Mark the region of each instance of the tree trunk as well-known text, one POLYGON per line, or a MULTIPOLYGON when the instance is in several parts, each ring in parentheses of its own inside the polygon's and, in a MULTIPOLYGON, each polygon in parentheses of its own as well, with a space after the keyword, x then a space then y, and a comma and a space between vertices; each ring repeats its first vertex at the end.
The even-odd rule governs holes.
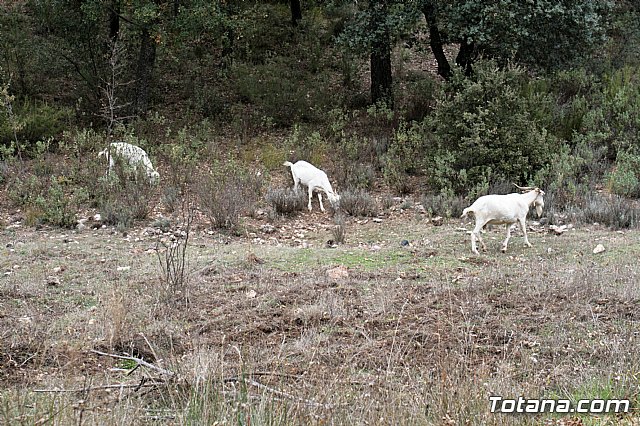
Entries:
POLYGON ((447 80, 452 76, 451 68, 444 53, 440 33, 438 26, 436 12, 436 7, 432 1, 428 1, 423 7, 422 11, 425 16, 426 21, 429 28, 430 42, 430 46, 438 65, 438 74, 447 80))
POLYGON ((388 11, 386 0, 370 1, 371 21, 371 31, 377 35, 373 41, 371 49, 370 61, 371 71, 371 97, 373 103, 384 102, 391 108, 393 108, 392 77, 391 58, 391 39, 389 31, 386 24, 386 20, 388 11))
POLYGON ((464 72, 467 77, 472 76, 473 72, 472 64, 476 58, 476 51, 474 43, 468 43, 466 39, 460 44, 460 49, 456 58, 456 63, 462 68, 464 72))
POLYGON ((112 43, 118 40, 120 29, 120 4, 118 0, 113 0, 110 8, 109 19, 109 38, 112 43))
POLYGON ((179 12, 180 4, 180 0, 174 0, 173 3, 173 17, 175 18, 178 16, 179 12))
POLYGON ((292 24, 296 27, 298 23, 302 18, 302 13, 300 0, 291 0, 290 2, 291 8, 292 20, 292 24))
POLYGON ((389 107, 393 108, 392 83, 391 54, 388 44, 379 46, 373 48, 371 55, 371 94, 372 102, 376 103, 381 101, 386 103, 389 107))
POLYGON ((136 102, 135 106, 137 114, 144 115, 149 107, 150 96, 152 77, 156 56, 156 48, 155 41, 151 36, 149 30, 146 26, 140 33, 140 47, 138 61, 138 66, 136 74, 136 102))

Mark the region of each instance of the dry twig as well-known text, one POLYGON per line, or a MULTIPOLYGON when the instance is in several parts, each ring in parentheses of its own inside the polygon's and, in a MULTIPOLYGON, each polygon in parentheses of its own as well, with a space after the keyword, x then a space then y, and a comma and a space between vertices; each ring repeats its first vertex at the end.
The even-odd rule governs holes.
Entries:
POLYGON ((133 388, 137 390, 143 387, 151 387, 160 385, 165 382, 154 382, 148 383, 142 380, 138 383, 124 383, 107 385, 103 385, 93 386, 75 389, 34 389, 33 392, 40 393, 70 393, 87 392, 96 390, 115 389, 120 389, 133 388))
POLYGON ((91 352, 101 355, 115 358, 119 359, 123 359, 133 361, 140 365, 144 366, 148 368, 159 372, 170 377, 175 376, 175 373, 169 370, 164 369, 139 358, 131 356, 125 356, 107 353, 92 349, 91 352))

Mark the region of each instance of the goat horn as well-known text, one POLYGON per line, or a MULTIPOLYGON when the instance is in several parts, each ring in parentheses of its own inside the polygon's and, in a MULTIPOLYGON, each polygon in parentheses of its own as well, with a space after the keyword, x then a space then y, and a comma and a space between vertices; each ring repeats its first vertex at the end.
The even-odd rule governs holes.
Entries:
POLYGON ((514 183, 512 184, 517 188, 522 191, 529 191, 535 189, 535 187, 521 187, 514 183))

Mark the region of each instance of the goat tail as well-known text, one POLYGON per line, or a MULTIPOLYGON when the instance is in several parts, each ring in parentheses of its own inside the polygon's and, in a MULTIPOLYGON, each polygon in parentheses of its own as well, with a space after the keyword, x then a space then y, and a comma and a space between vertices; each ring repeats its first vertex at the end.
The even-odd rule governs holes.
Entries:
POLYGON ((464 209, 462 214, 461 217, 461 218, 465 218, 468 214, 469 213, 473 213, 473 210, 472 212, 471 207, 469 207, 464 209))
POLYGON ((287 161, 286 160, 283 164, 283 166, 290 167, 294 166, 293 165, 291 162, 287 161))

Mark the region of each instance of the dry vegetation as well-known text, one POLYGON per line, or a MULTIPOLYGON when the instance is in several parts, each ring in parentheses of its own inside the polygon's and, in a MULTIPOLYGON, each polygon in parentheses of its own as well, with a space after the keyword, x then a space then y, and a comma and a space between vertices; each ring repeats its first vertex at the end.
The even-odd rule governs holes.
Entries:
MULTIPOLYGON (((330 216, 314 212, 271 221, 264 215, 245 221, 246 236, 232 237, 212 233, 201 223, 195 224, 189 239, 186 292, 168 297, 155 250, 158 241, 180 233, 175 226, 166 234, 155 228, 135 228, 125 235, 110 227, 79 232, 9 226, 2 231, 0 319, 0 423, 16 425, 51 424, 484 424, 552 424, 566 417, 489 414, 489 395, 568 398, 630 398, 638 408, 640 359, 638 352, 640 231, 613 232, 598 226, 582 226, 556 237, 542 229, 531 234, 532 249, 523 248, 521 235, 514 236, 509 255, 498 253, 503 229, 488 230, 489 253, 470 257, 469 238, 456 219, 437 227, 413 208, 401 212, 397 203, 378 224, 370 219, 346 219, 346 243, 334 248, 325 248, 335 225, 330 216), (595 256, 591 250, 600 242, 607 250, 595 256), (135 358, 160 368, 136 367, 135 358), (121 360, 95 351, 132 357, 121 360)), ((636 424, 636 414, 621 416, 583 416, 575 424, 636 424)))

